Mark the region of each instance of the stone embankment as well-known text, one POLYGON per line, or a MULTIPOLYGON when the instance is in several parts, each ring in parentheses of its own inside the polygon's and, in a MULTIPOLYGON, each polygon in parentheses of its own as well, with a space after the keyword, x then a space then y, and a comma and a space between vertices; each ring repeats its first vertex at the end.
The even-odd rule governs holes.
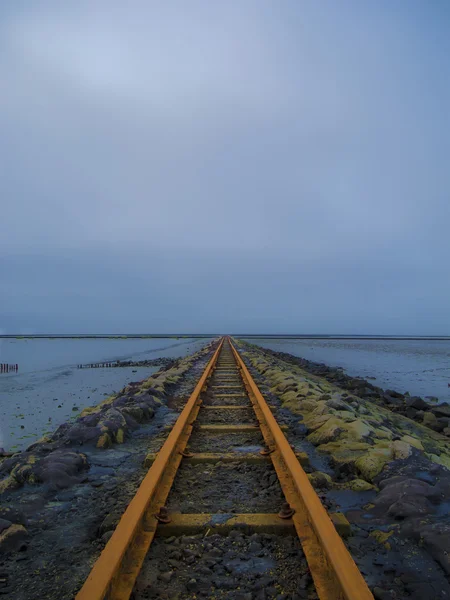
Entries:
POLYGON ((384 390, 362 378, 348 376, 341 368, 330 367, 324 364, 311 361, 285 353, 264 349, 263 351, 266 355, 276 357, 290 364, 299 366, 310 374, 318 376, 352 394, 407 417, 449 437, 450 437, 450 405, 446 402, 438 404, 438 398, 429 395, 424 399, 418 396, 410 396, 409 392, 402 393, 388 389, 384 390))
POLYGON ((289 425, 288 439, 297 451, 306 451, 317 470, 308 475, 325 504, 344 513, 351 533, 347 542, 361 569, 367 561, 367 572, 373 571, 373 560, 380 570, 380 582, 390 579, 389 589, 381 587, 375 595, 379 599, 411 597, 419 599, 427 588, 429 598, 448 598, 450 572, 450 442, 446 425, 447 406, 437 406, 393 392, 387 393, 363 381, 348 377, 341 372, 288 355, 265 350, 242 342, 240 346, 245 362, 266 397, 273 405, 278 420, 284 418, 289 425))

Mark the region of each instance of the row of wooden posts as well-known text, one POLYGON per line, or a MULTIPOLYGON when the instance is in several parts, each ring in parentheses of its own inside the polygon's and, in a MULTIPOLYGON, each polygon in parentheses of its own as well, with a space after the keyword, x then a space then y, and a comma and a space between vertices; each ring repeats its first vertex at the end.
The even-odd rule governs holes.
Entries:
POLYGON ((0 363, 0 373, 17 372, 18 370, 18 364, 10 364, 0 363))
POLYGON ((114 362, 110 363, 102 363, 82 364, 77 365, 78 369, 89 368, 102 368, 113 367, 117 366, 117 362, 114 362))

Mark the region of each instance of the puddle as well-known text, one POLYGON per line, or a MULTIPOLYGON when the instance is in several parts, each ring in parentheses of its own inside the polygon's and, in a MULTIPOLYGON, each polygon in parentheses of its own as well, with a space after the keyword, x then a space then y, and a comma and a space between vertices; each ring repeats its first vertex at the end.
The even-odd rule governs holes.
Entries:
POLYGON ((269 558, 262 558, 256 557, 248 560, 235 559, 227 562, 227 567, 231 569, 235 573, 239 574, 244 573, 264 573, 276 567, 276 563, 269 558))
POLYGON ((259 451, 264 447, 260 445, 247 445, 245 446, 241 446, 235 447, 234 446, 233 451, 237 452, 248 453, 259 453, 259 451))
POLYGON ((370 490, 362 492, 356 492, 349 490, 330 490, 327 494, 327 499, 332 499, 336 504, 338 508, 344 512, 351 509, 357 509, 371 502, 375 497, 377 493, 375 490, 370 490))
POLYGON ((220 525, 225 523, 234 516, 232 513, 225 513, 223 514, 216 514, 212 516, 210 523, 215 526, 220 525))

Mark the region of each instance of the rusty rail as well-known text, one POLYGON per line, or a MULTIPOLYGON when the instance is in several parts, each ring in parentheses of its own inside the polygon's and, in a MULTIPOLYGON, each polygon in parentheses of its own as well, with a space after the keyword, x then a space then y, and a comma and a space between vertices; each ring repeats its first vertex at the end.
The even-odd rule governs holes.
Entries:
POLYGON ((134 497, 128 506, 114 532, 92 569, 85 583, 77 595, 75 600, 124 600, 130 597, 134 584, 157 528, 158 522, 156 514, 164 504, 170 489, 192 429, 191 423, 198 414, 200 394, 216 362, 223 344, 223 338, 193 392, 134 497))
POLYGON ((288 442, 237 350, 230 340, 231 347, 242 374, 243 379, 258 418, 266 445, 273 451, 270 455, 286 498, 295 513, 292 518, 303 548, 319 597, 328 600, 373 600, 373 596, 360 572, 343 542, 288 442))

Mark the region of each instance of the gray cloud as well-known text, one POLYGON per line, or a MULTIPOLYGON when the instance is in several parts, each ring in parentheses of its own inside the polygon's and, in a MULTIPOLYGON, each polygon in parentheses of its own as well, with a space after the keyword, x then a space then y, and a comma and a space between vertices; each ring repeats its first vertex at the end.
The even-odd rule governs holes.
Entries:
POLYGON ((202 1, 170 3, 101 1, 68 4, 43 0, 33 3, 11 3, 0 15, 0 75, 4 92, 0 96, 0 172, 2 207, 0 226, 1 276, 0 328, 4 330, 114 331, 290 331, 404 333, 450 333, 448 268, 450 211, 449 198, 450 81, 446 74, 450 12, 445 2, 427 6, 414 1, 401 8, 386 2, 286 2, 279 5, 262 1, 211 3, 202 1))

